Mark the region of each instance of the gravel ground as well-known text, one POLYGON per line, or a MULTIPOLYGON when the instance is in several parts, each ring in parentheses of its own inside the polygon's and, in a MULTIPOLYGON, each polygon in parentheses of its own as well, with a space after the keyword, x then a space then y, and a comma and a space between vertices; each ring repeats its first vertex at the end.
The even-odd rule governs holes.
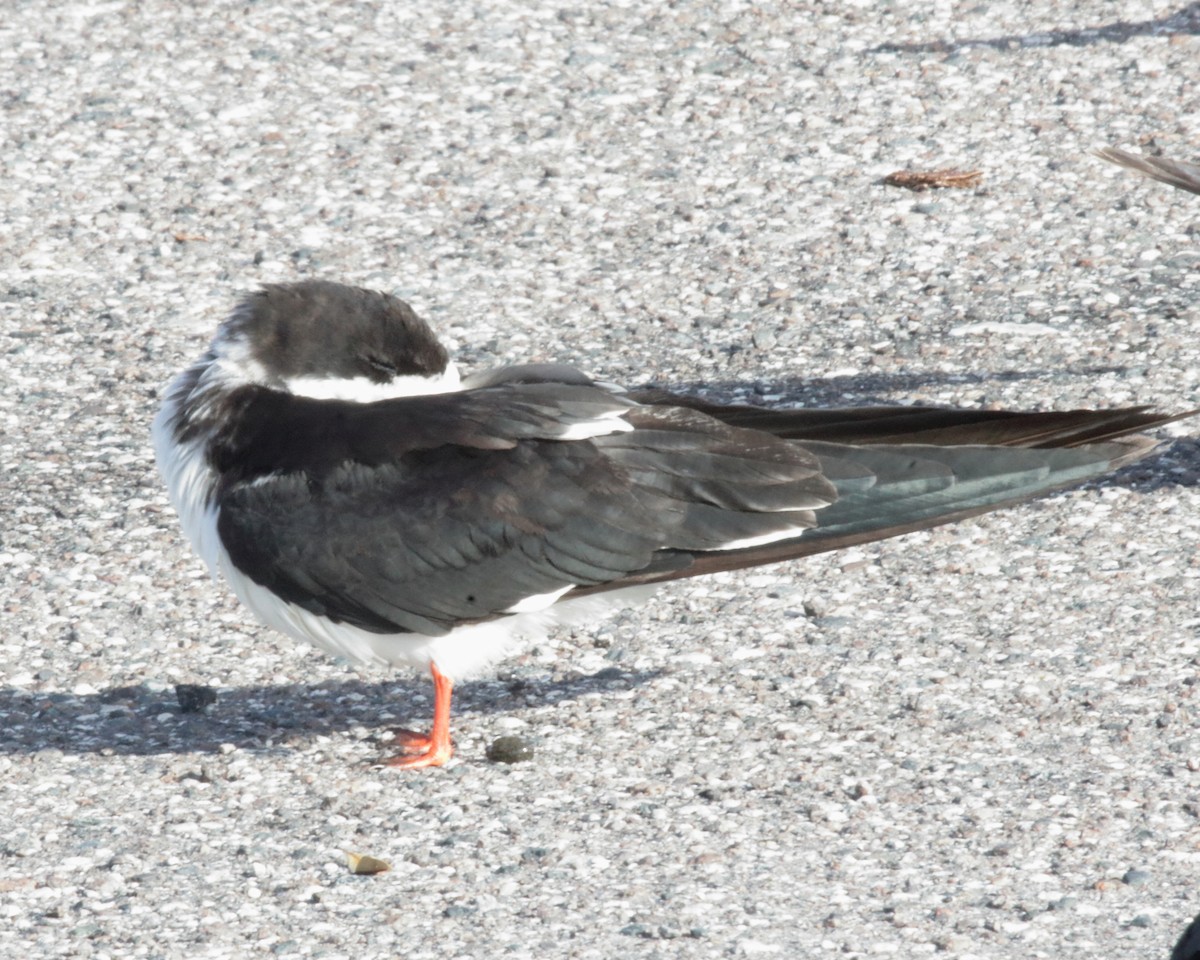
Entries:
POLYGON ((381 287, 408 299, 447 336, 467 369, 513 360, 574 362, 607 379, 805 403, 925 402, 1036 407, 1146 403, 1177 411, 1200 404, 1200 201, 1091 158, 1102 143, 1200 160, 1200 5, 1162 2, 813 3, 245 2, 145 2, 11 3, 0 29, 4 132, 0 258, 0 485, 0 677, 0 955, 17 957, 646 958, 753 956, 1162 957, 1200 906, 1200 611, 1200 451, 1193 422, 1169 428, 1163 456, 1102 483, 998 515, 833 556, 665 588, 650 606, 527 651, 457 696, 458 760, 443 770, 407 773, 373 767, 392 725, 425 724, 431 696, 426 678, 355 671, 257 627, 186 549, 152 464, 147 431, 162 383, 200 350, 236 297, 262 282, 316 276, 381 287), (883 184, 892 171, 982 170, 980 186, 916 193, 883 184), (537 749, 530 763, 489 764, 485 746, 515 732, 537 749), (174 686, 212 686, 220 699, 201 713, 180 712, 174 686), (390 861, 388 873, 352 875, 346 850, 390 861))

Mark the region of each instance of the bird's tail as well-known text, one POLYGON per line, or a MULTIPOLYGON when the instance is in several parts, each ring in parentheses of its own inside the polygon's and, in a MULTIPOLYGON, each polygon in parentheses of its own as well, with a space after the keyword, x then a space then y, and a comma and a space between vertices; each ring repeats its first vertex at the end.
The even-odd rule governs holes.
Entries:
POLYGON ((645 572, 645 583, 772 563, 892 537, 985 513, 1093 479, 1151 454, 1159 444, 1149 437, 1130 435, 1192 414, 1164 415, 1145 408, 1037 413, 929 408, 869 408, 779 411, 748 407, 723 407, 671 396, 672 405, 684 403, 734 426, 763 430, 798 443, 818 458, 823 472, 837 490, 837 500, 816 512, 816 526, 793 538, 743 549, 694 553, 687 564, 645 572))

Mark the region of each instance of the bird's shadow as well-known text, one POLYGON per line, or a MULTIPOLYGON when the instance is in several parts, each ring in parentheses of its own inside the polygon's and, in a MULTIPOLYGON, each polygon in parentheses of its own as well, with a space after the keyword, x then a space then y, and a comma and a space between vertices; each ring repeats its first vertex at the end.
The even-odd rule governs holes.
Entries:
POLYGON ((1065 384, 1089 378, 1108 375, 1127 376, 1140 368, 1135 365, 1089 365, 1039 369, 1019 369, 955 372, 924 371, 909 373, 858 373, 818 378, 790 377, 767 381, 712 380, 678 383, 653 383, 644 385, 682 395, 702 395, 724 402, 756 402, 755 397, 769 396, 771 404, 783 404, 807 407, 898 406, 897 398, 911 396, 914 392, 933 387, 958 386, 984 386, 991 384, 1034 382, 1049 384, 1065 384))
POLYGON ((1060 46, 1087 46, 1103 43, 1123 43, 1141 36, 1200 35, 1200 3, 1190 3, 1178 11, 1156 18, 1137 21, 1119 21, 1088 27, 1070 27, 984 38, 972 38, 957 40, 936 40, 912 43, 886 42, 871 49, 870 53, 940 53, 953 54, 967 49, 983 47, 1003 51, 1060 46))
MULTIPOLYGON (((373 682, 350 679, 311 684, 255 685, 215 691, 216 701, 200 709, 184 710, 175 689, 145 684, 118 686, 88 694, 0 689, 0 753, 149 756, 170 754, 215 753, 230 746, 249 751, 272 751, 311 741, 314 737, 360 730, 381 734, 398 727, 427 728, 431 708, 429 684, 420 677, 409 680, 373 682)), ((462 683, 455 688, 456 716, 502 713, 526 706, 553 704, 588 694, 620 691, 646 683, 656 675, 653 671, 625 671, 611 666, 596 673, 557 681, 541 677, 462 683)))

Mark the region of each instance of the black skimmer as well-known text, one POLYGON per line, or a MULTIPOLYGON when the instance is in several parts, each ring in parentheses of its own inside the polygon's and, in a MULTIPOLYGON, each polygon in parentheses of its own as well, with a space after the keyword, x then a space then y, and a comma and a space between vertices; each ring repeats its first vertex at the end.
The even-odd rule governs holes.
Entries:
POLYGON ((539 637, 556 625, 589 621, 666 581, 792 559, 960 520, 1094 478, 1150 454, 1157 442, 1131 433, 1178 419, 1142 408, 1036 413, 908 407, 796 410, 721 405, 654 391, 625 391, 560 365, 514 366, 460 378, 441 343, 406 303, 386 294, 325 281, 269 286, 245 299, 222 325, 206 353, 170 384, 153 428, 157 460, 185 531, 199 554, 259 619, 278 630, 352 661, 427 668, 435 681, 434 719, 429 735, 402 731, 399 767, 441 766, 452 754, 449 721, 452 684, 493 664, 520 640, 539 637))
POLYGON ((1170 960, 1200 960, 1200 916, 1189 924, 1173 949, 1170 960))

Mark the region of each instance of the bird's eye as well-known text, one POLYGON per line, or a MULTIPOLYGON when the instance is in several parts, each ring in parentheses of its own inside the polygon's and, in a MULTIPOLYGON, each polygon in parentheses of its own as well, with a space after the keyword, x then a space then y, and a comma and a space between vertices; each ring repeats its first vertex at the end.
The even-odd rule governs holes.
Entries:
POLYGON ((366 362, 374 372, 388 379, 394 378, 399 374, 399 370, 393 363, 379 357, 369 355, 364 358, 366 362))

